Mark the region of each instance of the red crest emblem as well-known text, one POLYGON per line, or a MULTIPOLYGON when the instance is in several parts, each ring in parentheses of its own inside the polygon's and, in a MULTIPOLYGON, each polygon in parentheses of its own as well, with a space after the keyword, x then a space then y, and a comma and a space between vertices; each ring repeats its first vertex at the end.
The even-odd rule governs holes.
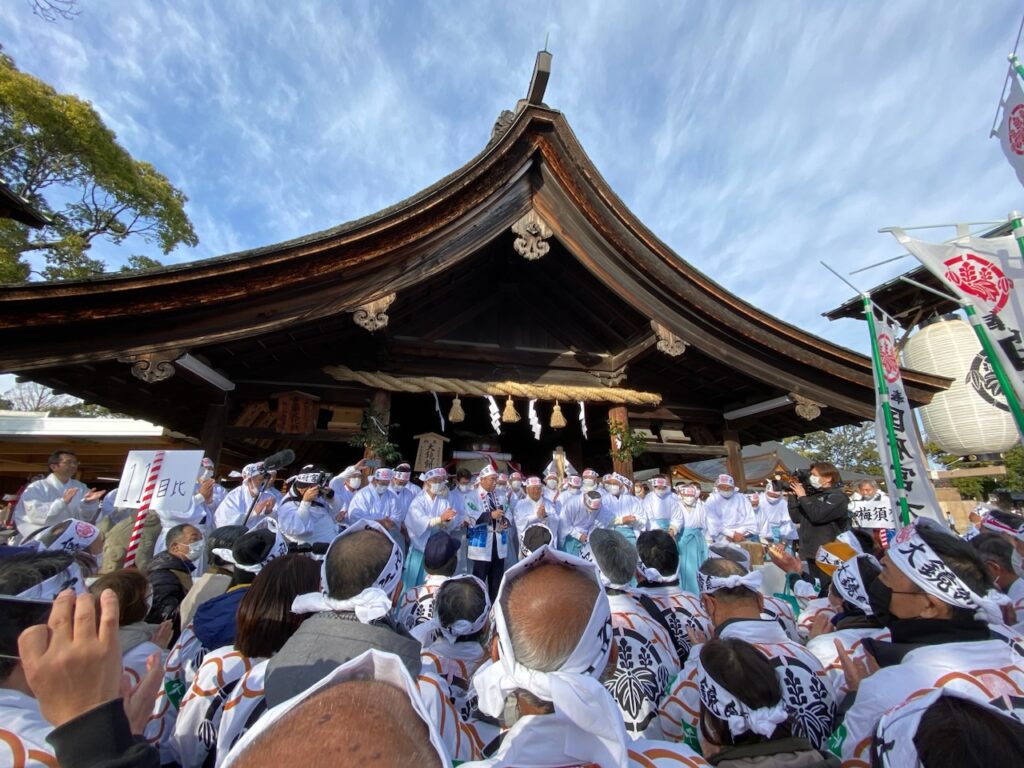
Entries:
POLYGON ((75 532, 79 538, 87 538, 94 535, 96 529, 91 525, 84 522, 77 522, 75 526, 75 532))
POLYGON ((1007 127, 1009 144, 1013 152, 1018 155, 1024 155, 1024 104, 1019 104, 1013 108, 1010 114, 1007 127))
POLYGON ((946 268, 945 277, 964 293, 981 299, 991 305, 992 314, 998 314, 1005 305, 1013 287, 1012 281, 1004 275, 1000 267, 987 259, 972 253, 964 253, 944 262, 946 268))
POLYGON ((878 344, 881 363, 885 380, 890 384, 894 383, 900 379, 900 368, 898 358, 891 337, 885 334, 878 335, 878 344))

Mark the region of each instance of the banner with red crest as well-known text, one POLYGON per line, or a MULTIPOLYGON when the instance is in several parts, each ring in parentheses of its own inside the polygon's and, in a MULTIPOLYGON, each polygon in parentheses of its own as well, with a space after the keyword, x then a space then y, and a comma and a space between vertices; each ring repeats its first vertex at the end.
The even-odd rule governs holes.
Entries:
POLYGON ((1015 392, 1017 401, 1024 401, 1024 294, 1024 268, 1018 244, 1012 236, 990 238, 966 236, 944 244, 929 243, 909 237, 902 229, 893 229, 897 240, 960 299, 972 305, 983 321, 985 330, 1015 392))
POLYGON ((878 362, 873 368, 878 400, 876 410, 876 437, 879 454, 893 506, 892 520, 899 519, 899 498, 902 494, 906 499, 910 515, 914 518, 926 516, 943 523, 942 515, 927 468, 927 456, 913 422, 914 416, 902 379, 896 336, 896 322, 872 302, 871 309, 874 318, 872 348, 878 362), (888 398, 888 416, 891 420, 891 433, 887 421, 885 402, 888 398), (895 467, 898 462, 898 474, 895 467))
POLYGON ((1002 118, 999 123, 998 129, 993 131, 991 135, 998 135, 1003 152, 1016 174, 1019 181, 1024 185, 1024 94, 1012 63, 1007 77, 1010 81, 1011 85, 1004 101, 1001 102, 1002 118))

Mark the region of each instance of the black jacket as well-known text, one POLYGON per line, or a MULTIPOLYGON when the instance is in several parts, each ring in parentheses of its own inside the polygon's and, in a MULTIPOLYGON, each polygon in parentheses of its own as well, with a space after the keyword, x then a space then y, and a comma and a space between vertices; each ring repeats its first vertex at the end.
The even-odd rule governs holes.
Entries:
POLYGON ((54 729, 46 738, 53 745, 58 763, 64 768, 160 768, 160 757, 158 751, 141 739, 133 736, 120 697, 101 705, 54 729))
POLYGON ((827 488, 822 490, 810 491, 805 497, 795 497, 790 504, 789 511, 791 519, 799 525, 800 556, 806 560, 814 560, 819 547, 836 539, 839 534, 850 529, 849 499, 840 488, 827 488))
POLYGON ((153 604, 146 621, 153 623, 158 623, 172 617, 178 630, 178 611, 180 604, 193 584, 191 575, 195 568, 192 563, 164 551, 154 557, 147 566, 147 574, 153 593, 153 604))

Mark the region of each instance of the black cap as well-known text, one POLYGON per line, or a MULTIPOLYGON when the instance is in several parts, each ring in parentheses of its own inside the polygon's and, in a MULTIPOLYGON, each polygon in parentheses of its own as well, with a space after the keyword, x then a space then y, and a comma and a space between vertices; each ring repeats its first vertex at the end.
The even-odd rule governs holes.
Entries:
POLYGON ((424 548, 424 567, 432 570, 440 568, 459 552, 460 541, 444 532, 436 532, 430 536, 424 548))

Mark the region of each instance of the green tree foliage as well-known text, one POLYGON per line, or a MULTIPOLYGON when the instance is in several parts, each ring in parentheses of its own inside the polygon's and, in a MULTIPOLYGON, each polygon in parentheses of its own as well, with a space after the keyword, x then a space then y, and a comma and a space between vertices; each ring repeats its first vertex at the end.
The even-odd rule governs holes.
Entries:
POLYGON ((812 461, 827 461, 833 463, 840 471, 844 469, 867 474, 881 475, 881 467, 875 437, 874 423, 864 422, 857 425, 850 425, 809 433, 801 437, 786 438, 783 443, 812 461))
POLYGON ((165 255, 181 244, 193 246, 199 242, 184 209, 186 197, 150 165, 131 158, 89 103, 72 95, 62 94, 33 76, 20 71, 10 57, 0 51, 0 175, 15 191, 52 220, 49 226, 36 230, 9 220, 0 220, 0 283, 28 280, 29 264, 23 259, 27 253, 42 252, 47 263, 41 274, 48 280, 82 278, 104 271, 105 263, 88 255, 93 242, 102 239, 118 245, 133 237, 157 245, 165 255))

